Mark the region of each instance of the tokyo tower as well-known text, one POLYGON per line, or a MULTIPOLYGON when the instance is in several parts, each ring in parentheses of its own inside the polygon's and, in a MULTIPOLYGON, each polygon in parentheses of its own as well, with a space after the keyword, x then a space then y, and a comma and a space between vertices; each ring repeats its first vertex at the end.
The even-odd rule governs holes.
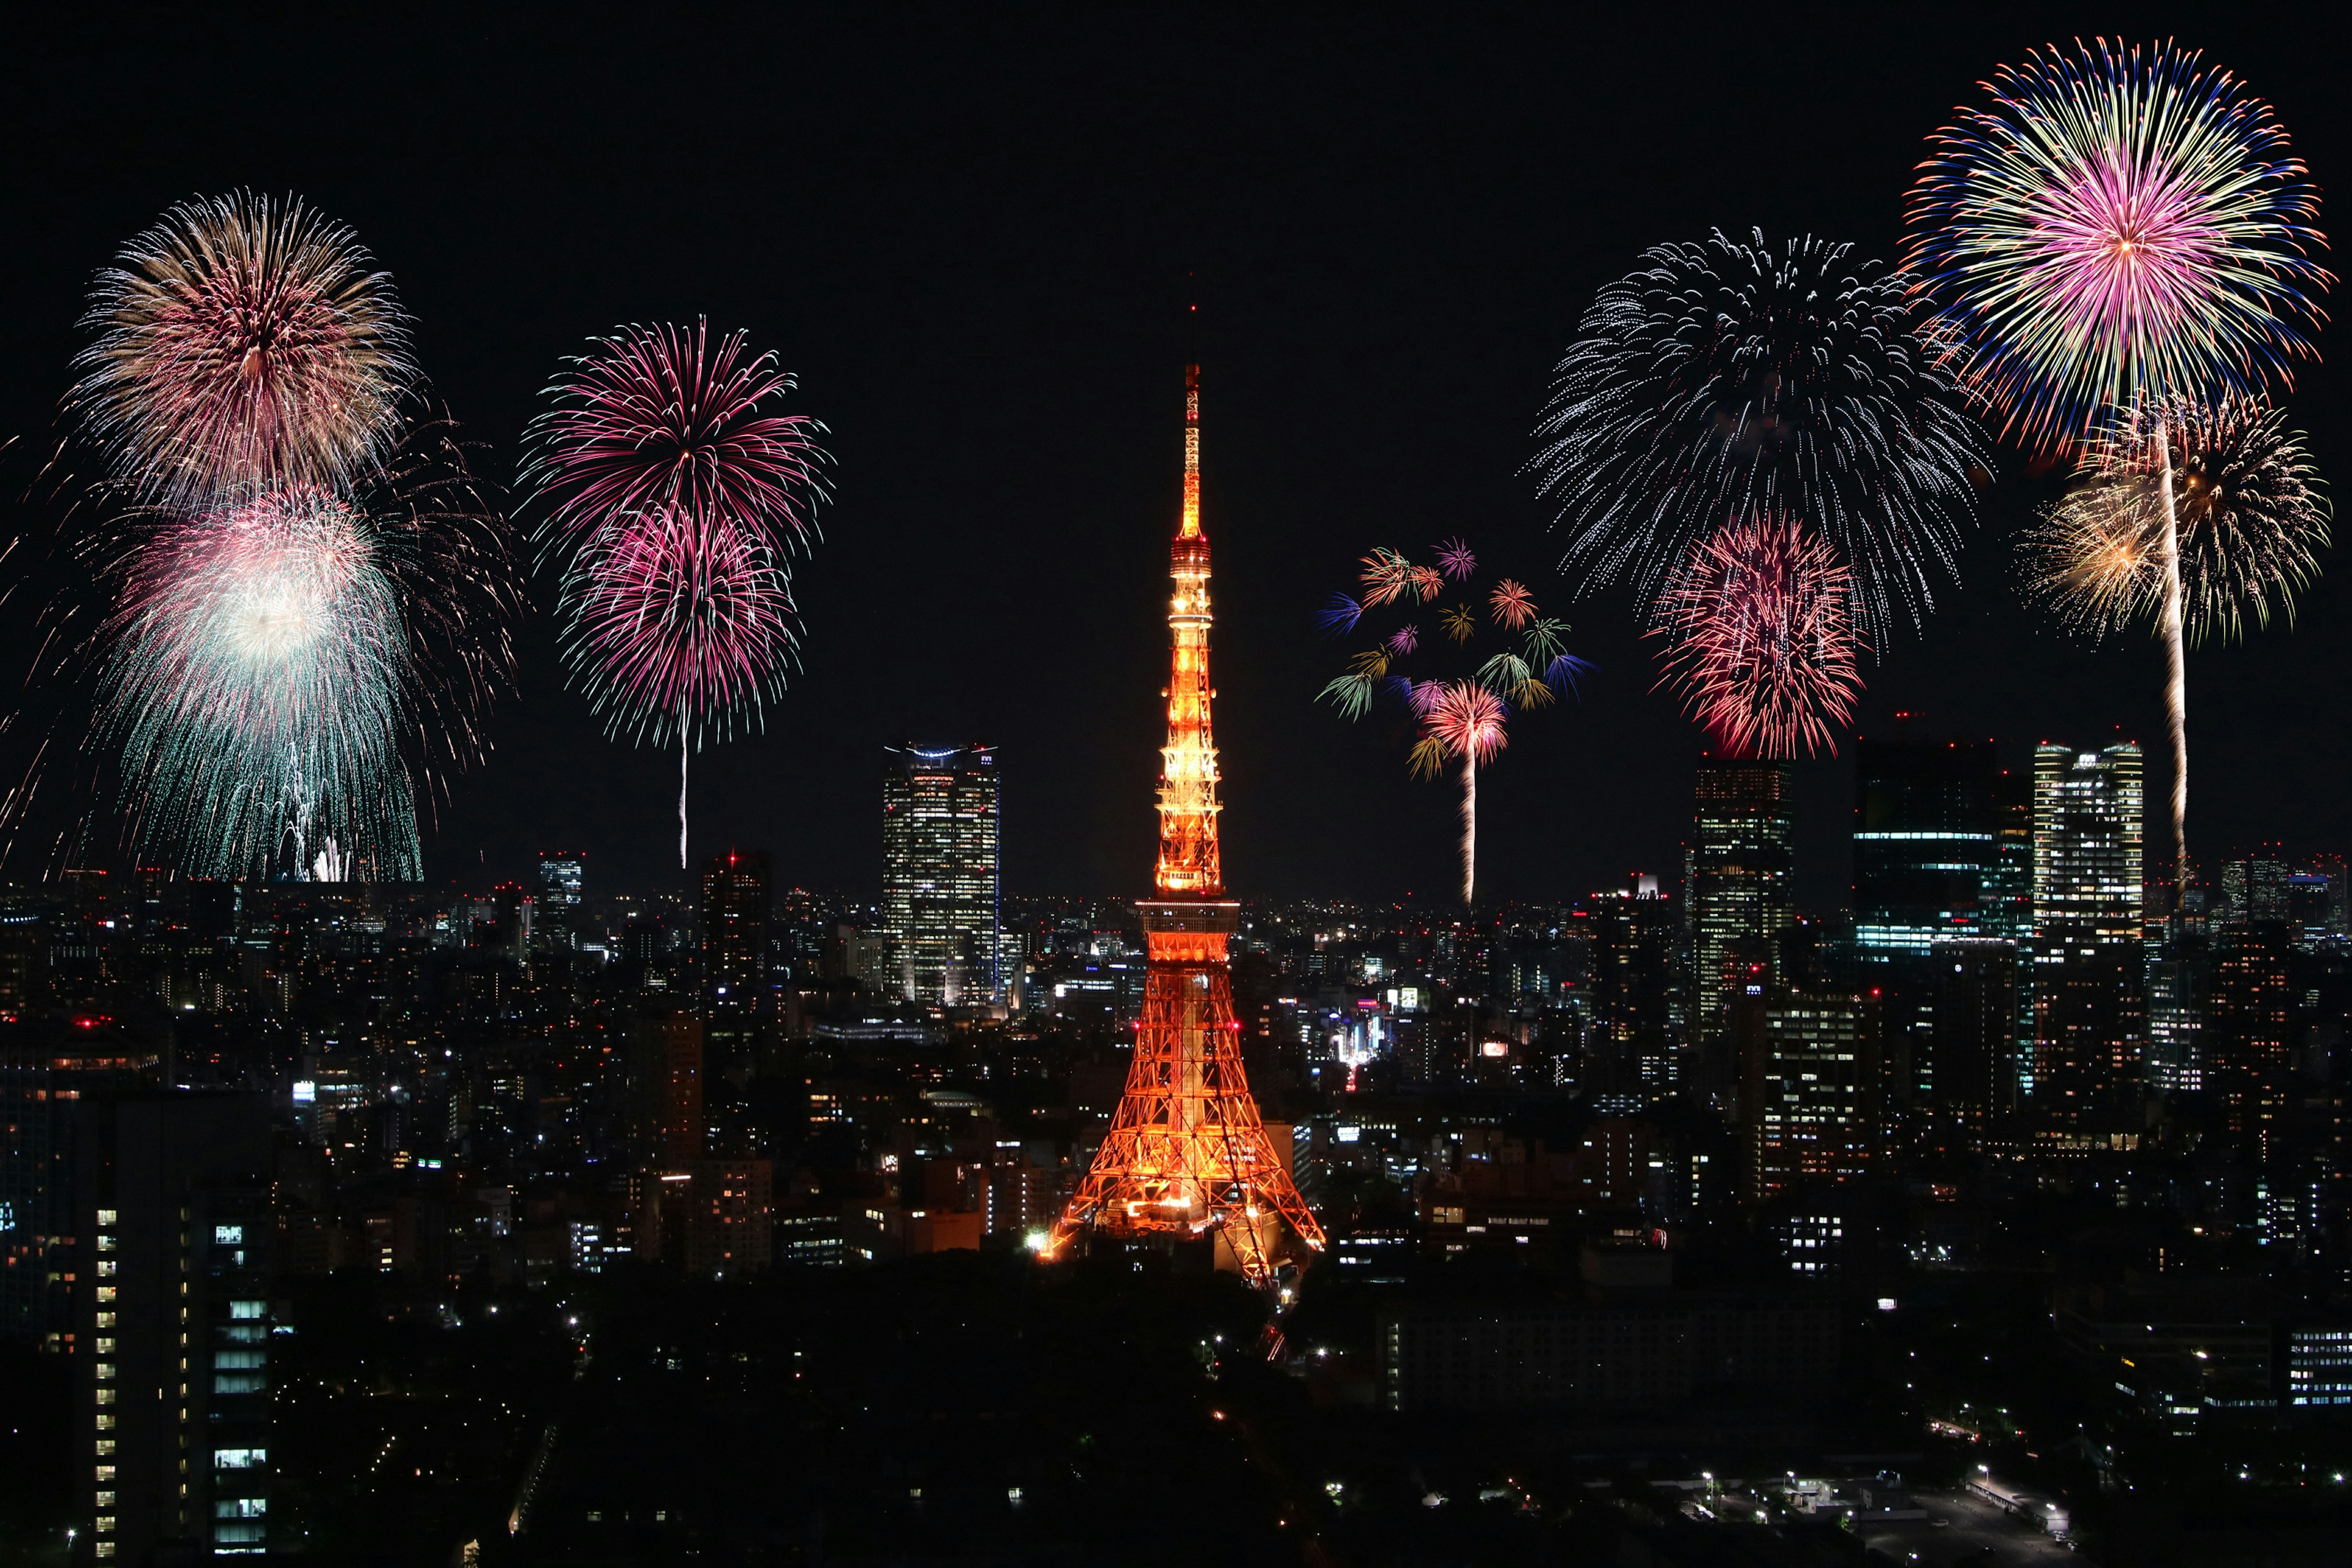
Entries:
POLYGON ((1246 1082, 1231 988, 1227 945, 1239 922, 1239 904, 1224 897, 1217 834, 1217 753, 1213 741, 1208 660, 1210 550, 1200 522, 1199 366, 1187 365, 1182 516, 1172 547, 1171 672, 1166 697, 1169 727, 1159 794, 1160 845, 1153 898, 1138 904, 1148 946, 1147 979, 1129 1077, 1104 1142, 1047 1241, 1046 1257, 1060 1256, 1083 1233, 1127 1238, 1156 1235, 1213 1238, 1220 1266, 1236 1268, 1255 1285, 1272 1285, 1285 1261, 1302 1261, 1297 1247, 1320 1251, 1325 1239, 1266 1132, 1246 1082))

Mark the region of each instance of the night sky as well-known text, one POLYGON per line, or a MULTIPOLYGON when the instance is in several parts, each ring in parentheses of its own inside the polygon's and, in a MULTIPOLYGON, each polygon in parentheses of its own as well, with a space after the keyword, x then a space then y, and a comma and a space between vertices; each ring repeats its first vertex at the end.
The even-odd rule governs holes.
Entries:
MULTIPOLYGON (((839 496, 801 582, 807 657, 764 735, 696 759, 696 847, 767 847, 781 882, 864 891, 879 887, 878 774, 885 743, 987 739, 1003 748, 1007 889, 1132 896, 1149 885, 1168 550, 1179 489, 1182 305, 1199 297, 1227 877, 1243 897, 1442 895, 1452 879, 1453 786, 1408 780, 1400 721, 1347 724, 1313 697, 1343 658, 1311 619, 1366 548, 1464 535, 1552 604, 1570 595, 1524 462, 1551 368, 1593 291, 1654 243, 1724 230, 1822 234, 1889 258, 1921 142, 1995 65, 2036 43, 2116 26, 2202 46, 2270 99, 2331 200, 2347 158, 2342 38, 2309 31, 2327 7, 1429 8, 1426 15, 1264 7, 633 8, 433 22, 413 6, 244 13, 188 6, 158 20, 15 19, 0 50, 0 437, 18 442, 6 506, 50 442, 89 274, 173 200, 244 186, 300 193, 358 232, 415 316, 416 358, 500 477, 559 358, 617 322, 707 316, 779 353, 833 434, 839 496)), ((1573 647, 1601 667, 1582 702, 1523 718, 1482 784, 1482 894, 1572 899, 1639 868, 1677 871, 1698 734, 1662 693, 1621 599, 1603 592, 1572 608, 1573 647)), ((2044 629, 2019 605, 2011 537, 2048 486, 2011 456, 1940 615, 1870 676, 1865 733, 1910 709, 1926 732, 1998 736, 2013 767, 2038 739, 2148 745, 2152 823, 2166 787, 2157 645, 2089 648, 2044 629)), ((493 760, 458 781, 425 840, 428 876, 473 884, 520 874, 541 847, 585 847, 602 885, 673 885, 675 758, 609 742, 562 679, 541 581, 517 697, 498 711, 493 760)), ((2262 839, 2352 850, 2345 690, 2352 575, 2336 551, 2297 628, 2191 655, 2192 846, 2208 862, 2262 839)), ((1840 758, 1801 767, 1801 893, 1815 906, 1843 898, 1851 763, 1840 758)), ((2345 378, 2326 363, 2304 372, 2290 404, 2330 477, 2352 468, 2345 378)), ((32 606, 23 587, 6 602, 0 657, 24 668, 32 606)), ((30 755, 23 723, 0 739, 8 780, 30 755)))

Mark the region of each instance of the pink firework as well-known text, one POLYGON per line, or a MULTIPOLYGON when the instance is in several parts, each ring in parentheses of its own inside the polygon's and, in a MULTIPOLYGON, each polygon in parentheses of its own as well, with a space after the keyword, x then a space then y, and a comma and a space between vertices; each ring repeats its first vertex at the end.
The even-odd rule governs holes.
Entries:
POLYGON ((1413 761, 1423 772, 1432 773, 1446 760, 1465 760, 1474 765, 1489 762, 1507 744, 1506 725, 1508 710, 1500 698, 1474 681, 1425 682, 1416 689, 1423 735, 1422 745, 1433 748, 1425 753, 1417 746, 1413 761))
POLYGON ((1417 626, 1410 622, 1398 627, 1384 641, 1383 645, 1392 656, 1401 657, 1408 656, 1418 650, 1419 637, 1417 626))
POLYGON ((1475 555, 1466 542, 1458 537, 1445 542, 1437 548, 1436 556, 1439 571, 1446 577, 1457 582, 1465 581, 1475 574, 1476 566, 1475 555))
POLYGON ((2229 73, 2167 43, 2144 51, 2099 40, 2095 47, 2035 51, 1987 83, 1992 100, 1935 134, 1911 195, 1908 268, 1938 310, 1935 332, 1951 351, 1969 387, 2038 446, 2058 447, 2143 397, 2197 397, 2286 379, 2290 360, 2310 354, 2319 312, 2313 298, 2333 279, 2308 255, 2324 242, 2316 230, 2317 195, 2269 106, 2229 73))
POLYGON ((751 356, 740 331, 711 345, 706 321, 688 329, 668 325, 625 327, 574 361, 549 392, 557 404, 530 426, 525 483, 551 501, 541 531, 572 541, 602 531, 616 516, 663 517, 673 512, 728 520, 761 534, 780 550, 801 542, 813 531, 813 506, 825 496, 821 475, 829 459, 815 441, 825 426, 809 416, 781 414, 775 405, 796 385, 772 353, 751 356))
POLYGON ((1783 760, 1824 750, 1836 754, 1835 730, 1848 722, 1860 685, 1857 670, 1859 641, 1852 620, 1850 574, 1826 542, 1807 533, 1794 519, 1762 518, 1729 526, 1698 545, 1663 593, 1658 634, 1670 639, 1660 683, 1680 689, 1689 714, 1701 721, 1731 753, 1783 760))
POLYGON ((751 720, 778 689, 797 649, 796 613, 788 580, 763 540, 730 521, 674 512, 615 530, 584 554, 571 632, 579 663, 595 672, 589 689, 594 708, 657 744, 667 744, 696 723, 724 727, 736 718, 751 720))
POLYGON ((749 357, 740 331, 711 346, 705 322, 692 327, 631 327, 598 342, 552 389, 558 405, 533 423, 526 477, 546 506, 539 530, 541 545, 563 562, 566 658, 611 730, 643 742, 680 747, 679 858, 687 865, 687 770, 692 751, 761 722, 765 703, 782 693, 797 645, 789 554, 814 535, 814 507, 824 498, 820 422, 779 412, 775 405, 794 384, 771 354, 749 357))

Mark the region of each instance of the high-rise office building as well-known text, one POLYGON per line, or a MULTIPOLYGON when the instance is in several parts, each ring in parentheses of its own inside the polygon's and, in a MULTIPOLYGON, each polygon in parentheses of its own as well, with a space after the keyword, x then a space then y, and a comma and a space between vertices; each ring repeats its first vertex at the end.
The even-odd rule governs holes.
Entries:
POLYGON ((2216 912, 2224 925, 2242 925, 2252 922, 2282 923, 2288 920, 2293 872, 2285 860, 2273 856, 2254 856, 2224 863, 2221 879, 2221 907, 2216 912))
MULTIPOLYGON (((2233 1131, 2263 1133, 2289 1098, 2295 1001, 2292 969, 2294 960, 2292 931, 2284 917, 2223 921, 2210 937, 2210 990, 2200 1042, 2206 1088, 2219 1093, 2233 1131)), ((2242 906, 2269 910, 2284 906, 2283 887, 2275 902, 2255 901, 2242 906)))
POLYGON ((270 1240, 271 1136, 266 1102, 257 1095, 153 1091, 89 1105, 79 1164, 78 1221, 91 1245, 75 1293, 76 1330, 88 1352, 79 1358, 76 1481, 87 1530, 77 1548, 77 1562, 141 1563, 268 1552, 269 1519, 271 1310, 265 1285, 270 1240))
MULTIPOLYGON (((1974 1084, 1974 1065, 1983 1043, 1979 1024, 1952 1046, 1970 1065, 1952 1072, 1937 1063, 1937 1028, 1952 965, 1934 951, 1937 943, 1982 937, 1989 922, 2008 913, 1987 906, 2003 892, 1998 802, 2000 774, 1992 742, 1922 742, 1904 736, 1857 742, 1853 823, 1855 953, 1864 984, 1879 992, 1891 1094, 1897 1100, 1927 1109, 1937 1100, 1937 1082, 1974 1084)), ((1981 1108, 1987 1094, 1975 1085, 1967 1103, 1981 1108)), ((1971 966, 1994 962, 1979 954, 1967 961, 1971 966)))
POLYGON ((730 851, 705 862, 701 914, 702 990, 704 1008, 704 1092, 717 1142, 714 1152, 731 1153, 732 1131, 725 1124, 728 1107, 740 1103, 740 1093, 759 1068, 761 1049, 768 1043, 772 1015, 769 931, 772 902, 769 857, 765 851, 730 851))
POLYGON ((993 748, 982 745, 927 749, 908 745, 889 750, 884 778, 884 887, 882 916, 905 996, 927 1004, 971 1005, 1003 998, 999 858, 999 778, 993 748))
POLYGON ((2150 1087, 2163 1095, 2194 1092, 2204 1088, 2206 1028, 2210 1009, 2212 953, 2206 887, 2196 883, 2179 890, 2178 901, 2148 951, 2147 976, 2149 1017, 2146 1075, 2150 1087))
POLYGON ((1625 891, 1594 894, 1580 927, 1587 942, 1588 1005, 1592 1034, 1587 1044, 1586 1086, 1596 1095, 1627 1101, 1622 1109, 1674 1093, 1681 1084, 1685 1044, 1675 1026, 1675 951, 1677 941, 1677 912, 1673 903, 1658 892, 1655 878, 1643 877, 1625 891))
POLYGON ((542 951, 565 952, 577 947, 580 935, 579 923, 585 880, 585 855, 579 852, 541 850, 539 858, 534 939, 542 951))
POLYGON ((63 1021, 21 1020, 0 1026, 0 1336, 37 1343, 52 1353, 73 1351, 71 1285, 79 1274, 88 1273, 74 1208, 79 1142, 87 1135, 84 1110, 105 1096, 154 1084, 160 1059, 154 1048, 136 1047, 115 1027, 78 1027, 63 1021))
POLYGON ((1915 1057, 1915 1071, 1923 1067, 1916 1091, 1936 1108, 1974 1124, 1999 1118, 2015 1110, 2020 1086, 2016 1050, 2018 949, 2016 942, 1990 936, 1946 939, 1932 945, 1927 961, 1934 977, 1927 993, 1929 1046, 1923 1064, 1915 1057))
POLYGON ((1856 743, 1856 789, 1853 823, 1855 948, 1858 961, 1876 966, 1925 958, 1934 942, 1985 933, 1988 880, 2000 891, 1998 809, 2000 773, 1991 742, 1861 739, 1856 743))
POLYGON ((2125 742, 2090 752, 2048 742, 2037 747, 2035 775, 2033 984, 2035 1021, 2032 1098, 2038 1110, 2066 1117, 2137 1101, 2141 1087, 2147 1020, 2142 912, 2144 804, 2142 755, 2137 744, 2125 742))
POLYGON ((706 1134, 703 1092, 703 1025, 691 1012, 646 1010, 629 1021, 626 1031, 630 1089, 629 1121, 640 1164, 663 1170, 679 1170, 704 1153, 706 1134))
POLYGON ((1719 1047, 1727 1030, 1726 1005, 1744 970, 1739 955, 1769 942, 1790 920, 1791 826, 1788 765, 1783 763, 1702 759, 1696 773, 1693 839, 1686 849, 1685 912, 1690 953, 1689 1009, 1693 1036, 1703 1055, 1719 1047))
POLYGON ((1878 1069, 1873 1044, 1878 1029, 1867 998, 1851 994, 1791 992, 1780 992, 1764 1010, 1761 1047, 1743 1062, 1740 1126, 1747 1152, 1746 1196, 1757 1203, 1798 1184, 1850 1181, 1864 1174, 1876 1151, 1878 1069))

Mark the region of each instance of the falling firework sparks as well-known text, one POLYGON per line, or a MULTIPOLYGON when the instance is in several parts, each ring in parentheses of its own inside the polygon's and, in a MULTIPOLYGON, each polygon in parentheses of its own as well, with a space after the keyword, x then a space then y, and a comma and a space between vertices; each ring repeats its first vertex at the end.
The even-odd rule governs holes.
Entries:
POLYGON ((481 494, 448 420, 419 422, 353 497, 310 485, 280 485, 184 518, 142 509, 82 547, 110 605, 87 650, 98 664, 99 734, 119 747, 116 778, 141 852, 199 876, 396 879, 421 874, 416 813, 487 750, 484 721, 513 679, 512 629, 523 605, 520 573, 504 520, 481 494))
POLYGON ((687 769, 692 751, 760 723, 765 704, 782 692, 797 645, 789 561, 814 534, 814 509, 825 496, 820 422, 775 410, 794 384, 771 353, 750 357, 740 331, 711 344, 704 322, 692 327, 630 327, 597 342, 551 390, 557 405, 533 423, 526 479, 546 506, 539 530, 543 551, 562 563, 566 658, 612 733, 680 751, 679 857, 687 864, 687 769))
POLYGON ((1897 617, 1916 622, 1932 607, 1931 574, 1948 574, 1990 457, 1951 376, 1916 330, 1904 279, 1874 262, 1851 262, 1851 247, 1804 237, 1774 249, 1759 231, 1747 245, 1716 233, 1704 244, 1665 244, 1644 253, 1642 269, 1601 289, 1559 367, 1531 467, 1570 534, 1563 568, 1585 574, 1588 587, 1622 578, 1650 611, 1676 569, 1727 520, 1777 510, 1811 519, 1853 574, 1855 617, 1878 647, 1897 617))
POLYGON ((1436 617, 1446 637, 1424 640, 1415 621, 1373 630, 1374 644, 1351 655, 1346 672, 1327 684, 1320 694, 1349 719, 1362 719, 1383 690, 1400 698, 1415 721, 1418 736, 1409 753, 1409 769, 1416 777, 1437 777, 1452 762, 1461 763, 1463 899, 1467 907, 1475 894, 1476 772, 1507 744, 1507 724, 1513 710, 1549 705, 1591 667, 1565 650, 1566 624, 1541 616, 1529 590, 1513 579, 1499 579, 1482 598, 1474 584, 1477 561, 1468 545, 1455 539, 1439 547, 1436 567, 1417 564, 1395 550, 1376 549, 1361 563, 1360 596, 1336 595, 1319 617, 1327 630, 1340 636, 1361 628, 1368 612, 1391 607, 1406 614, 1436 602, 1452 587, 1461 601, 1438 605, 1436 617), (1423 650, 1432 658, 1465 655, 1478 660, 1473 672, 1414 679, 1404 667, 1423 650), (1500 635, 1505 646, 1489 655, 1471 644, 1500 635), (1477 608, 1486 604, 1485 629, 1477 608))
POLYGON ((1936 328, 1971 395, 2005 413, 2010 429, 2042 450, 2062 448, 2115 421, 2146 424, 2154 459, 2161 629, 2167 647, 2177 879, 2187 881, 2186 602, 2169 428, 2151 413, 2291 384, 2291 361, 2312 353, 2317 295, 2332 279, 2307 254, 2325 241, 2316 230, 2317 195, 2269 107, 2227 72, 2170 45, 2127 50, 2101 39, 2095 47, 2039 50, 1984 85, 1992 100, 1936 133, 1911 196, 1909 264, 1940 310, 1936 328))
POLYGON ((1684 695, 1686 711, 1705 724, 1731 754, 1780 759, 1836 751, 1835 731, 1849 721, 1859 688, 1856 639, 1849 610, 1850 575, 1825 542, 1806 533, 1795 521, 1761 519, 1727 528, 1696 548, 1662 595, 1659 633, 1669 642, 1661 684, 1674 684, 1684 695))
POLYGON ((232 879, 291 861, 299 876, 364 860, 388 879, 418 875, 414 798, 397 756, 403 693, 413 673, 397 584, 370 519, 331 491, 301 484, 155 530, 125 563, 123 604, 104 640, 115 649, 102 680, 128 793, 140 806, 142 837, 175 847, 194 873, 232 879))
POLYGON ((400 424, 396 406, 415 378, 407 356, 407 327, 389 281, 349 233, 300 203, 241 193, 178 205, 128 247, 118 266, 100 273, 85 323, 97 336, 76 362, 84 374, 68 399, 108 457, 116 479, 142 499, 183 513, 278 481, 332 489, 346 489, 394 444, 400 424))
POLYGON ((2317 553, 2330 543, 2330 507, 2302 437, 2286 426, 2284 412, 2241 395, 2210 406, 2187 403, 2157 408, 2091 445, 2077 489, 2050 509, 2030 542, 2030 587, 2075 626, 2098 636, 2144 621, 2161 626, 2165 593, 2159 462, 2152 435, 2158 426, 2169 432, 2186 640, 2242 636, 2246 620, 2265 627, 2273 615, 2292 622, 2295 596, 2319 572, 2317 553))

